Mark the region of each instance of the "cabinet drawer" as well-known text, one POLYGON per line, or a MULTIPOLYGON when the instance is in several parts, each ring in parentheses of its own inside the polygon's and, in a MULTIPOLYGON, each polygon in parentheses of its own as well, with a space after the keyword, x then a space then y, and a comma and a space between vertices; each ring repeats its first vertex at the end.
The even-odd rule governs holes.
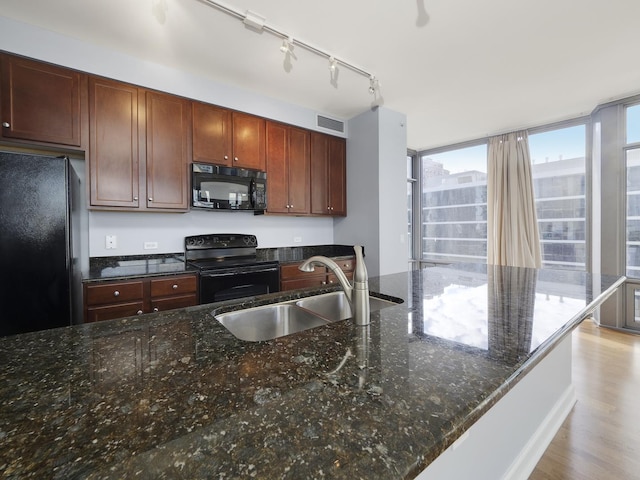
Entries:
POLYGON ((285 280, 281 281, 281 291, 285 291, 305 288, 321 286, 326 285, 326 274, 321 276, 311 276, 307 278, 303 278, 291 280, 285 280))
POLYGON ((94 285, 88 285, 86 288, 87 295, 86 300, 87 305, 96 305, 112 303, 120 303, 130 301, 143 299, 143 283, 140 279, 136 281, 122 282, 94 285))
POLYGON ((138 302, 133 302, 110 305, 91 307, 87 308, 86 322, 95 322, 125 317, 142 314, 144 310, 143 303, 142 301, 138 302))
POLYGON ((197 305, 197 297, 195 293, 191 294, 151 300, 153 301, 151 303, 153 312, 161 311, 165 311, 173 309, 182 308, 197 305))
POLYGON ((344 272, 353 271, 355 266, 355 259, 354 257, 348 257, 350 258, 337 259, 333 259, 344 272))
POLYGON ((177 276, 169 278, 157 279, 151 279, 151 298, 190 293, 195 293, 197 286, 196 275, 186 275, 184 276, 177 276))
POLYGON ((309 272, 301 272, 298 268, 301 263, 293 264, 282 265, 280 268, 281 279, 284 281, 285 280, 300 278, 304 279, 316 275, 322 276, 326 275, 326 269, 324 266, 320 266, 316 265, 313 273, 309 272))
MULTIPOLYGON (((327 283, 330 284, 338 284, 337 276, 332 273, 327 275, 327 283)), ((354 276, 354 272, 352 271, 345 271, 344 273, 348 280, 352 281, 354 276)))

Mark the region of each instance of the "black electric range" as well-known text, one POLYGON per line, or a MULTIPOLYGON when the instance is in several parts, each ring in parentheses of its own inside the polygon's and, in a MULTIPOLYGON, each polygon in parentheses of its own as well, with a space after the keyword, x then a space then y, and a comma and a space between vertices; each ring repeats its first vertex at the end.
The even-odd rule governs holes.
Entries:
POLYGON ((185 260, 187 265, 199 271, 200 303, 208 303, 264 294, 279 291, 280 276, 278 262, 258 260, 256 253, 258 245, 256 235, 236 234, 208 234, 185 237, 185 260))

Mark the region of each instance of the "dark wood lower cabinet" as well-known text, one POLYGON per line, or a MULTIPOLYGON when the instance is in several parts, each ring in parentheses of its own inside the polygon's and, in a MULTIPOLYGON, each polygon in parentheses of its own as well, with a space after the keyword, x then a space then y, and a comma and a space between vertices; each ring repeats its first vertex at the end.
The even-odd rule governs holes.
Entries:
MULTIPOLYGON (((318 287, 330 284, 337 283, 337 277, 328 269, 317 265, 314 272, 303 272, 298 269, 299 263, 293 264, 285 264, 280 267, 281 286, 281 291, 293 290, 318 286, 318 287)), ((341 257, 333 259, 345 274, 348 279, 352 281, 355 262, 355 257, 341 257)))
POLYGON ((93 283, 85 283, 84 288, 85 314, 85 322, 93 322, 174 309, 198 305, 197 278, 195 274, 173 276, 144 278, 126 281, 108 281, 93 283))

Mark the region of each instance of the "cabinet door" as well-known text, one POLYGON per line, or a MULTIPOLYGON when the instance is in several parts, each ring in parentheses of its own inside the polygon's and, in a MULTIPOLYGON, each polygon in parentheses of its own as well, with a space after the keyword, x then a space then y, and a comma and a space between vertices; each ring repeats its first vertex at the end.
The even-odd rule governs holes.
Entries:
POLYGON ((328 143, 329 137, 323 134, 315 133, 311 133, 311 214, 329 214, 328 180, 329 154, 329 147, 328 143))
POLYGON ((346 216, 346 140, 331 136, 329 140, 328 173, 329 206, 331 215, 342 216, 346 216))
POLYGON ((230 166, 232 154, 232 132, 231 111, 226 109, 215 106, 197 102, 193 102, 192 106, 193 110, 193 118, 192 122, 193 134, 193 161, 218 164, 230 166))
POLYGON ((301 129, 290 127, 289 131, 288 154, 288 186, 289 212, 297 214, 307 214, 311 212, 310 205, 310 132, 301 129))
POLYGON ((91 206, 139 207, 139 183, 138 100, 139 90, 135 86, 91 76, 89 80, 89 110, 90 126, 89 138, 90 142, 89 151, 90 200, 91 206))
POLYGON ((147 193, 146 206, 150 209, 166 209, 187 211, 188 207, 188 183, 187 170, 188 160, 191 156, 190 148, 191 128, 191 109, 190 102, 180 97, 154 92, 146 92, 146 181, 147 193))
POLYGON ((233 112, 232 116, 233 126, 233 166, 260 170, 265 171, 265 119, 240 112, 233 112))
POLYGON ((84 74, 60 67, 3 54, 1 79, 2 103, 2 137, 76 146, 81 146, 81 87, 86 78, 84 74))
POLYGON ((267 122, 266 129, 267 134, 266 145, 267 194, 267 211, 270 213, 288 213, 289 209, 288 180, 287 157, 287 126, 272 122, 267 122))

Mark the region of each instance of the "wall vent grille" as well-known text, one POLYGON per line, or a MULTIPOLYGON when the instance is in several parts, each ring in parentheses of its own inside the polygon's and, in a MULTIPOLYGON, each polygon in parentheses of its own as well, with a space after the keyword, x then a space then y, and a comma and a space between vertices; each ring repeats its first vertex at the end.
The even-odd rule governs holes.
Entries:
POLYGON ((344 133, 344 126, 345 128, 344 122, 330 118, 321 115, 317 115, 317 126, 338 132, 344 133))

